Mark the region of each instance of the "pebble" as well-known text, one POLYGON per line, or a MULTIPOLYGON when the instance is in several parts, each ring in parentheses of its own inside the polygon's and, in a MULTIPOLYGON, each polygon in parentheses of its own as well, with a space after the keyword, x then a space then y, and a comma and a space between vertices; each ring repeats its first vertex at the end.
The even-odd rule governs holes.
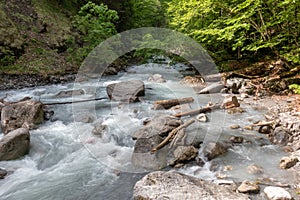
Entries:
POLYGON ((288 156, 290 157, 285 157, 281 158, 279 165, 279 167, 283 169, 287 169, 292 167, 298 162, 299 162, 298 158, 294 156, 288 156))
POLYGON ((253 126, 245 126, 244 129, 247 130, 253 130, 253 126))

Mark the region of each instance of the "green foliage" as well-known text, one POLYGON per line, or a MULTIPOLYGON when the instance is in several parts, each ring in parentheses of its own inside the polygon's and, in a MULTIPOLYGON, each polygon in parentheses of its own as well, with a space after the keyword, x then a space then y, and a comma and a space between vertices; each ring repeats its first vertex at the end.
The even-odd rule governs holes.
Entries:
POLYGON ((291 84, 293 85, 289 85, 289 89, 293 91, 294 93, 299 94, 300 94, 300 85, 296 84, 291 84))
MULTIPOLYGON (((103 4, 97 5, 91 2, 89 2, 82 7, 78 13, 74 18, 73 24, 75 29, 79 32, 80 38, 83 42, 83 47, 79 49, 75 52, 75 56, 79 63, 81 61, 90 53, 90 51, 94 48, 107 38, 117 33, 114 23, 119 19, 117 12, 113 10, 108 9, 108 7, 103 4)), ((71 47, 73 42, 74 42, 72 38, 68 38, 67 40, 69 47, 69 51, 73 51, 71 47)))
POLYGON ((232 1, 226 0, 217 1, 213 0, 205 0, 201 1, 193 0, 173 0, 168 3, 168 14, 170 27, 174 28, 194 38, 216 55, 214 56, 216 60, 223 57, 218 51, 223 50, 221 53, 232 55, 236 58, 240 58, 243 56, 249 57, 256 53, 265 54, 271 54, 276 55, 296 64, 300 63, 299 53, 300 19, 300 1, 290 0, 277 1, 275 0, 236 0, 232 1))
POLYGON ((133 0, 129 0, 125 1, 124 6, 126 14, 125 15, 126 21, 124 21, 126 29, 145 27, 159 27, 164 25, 165 23, 164 9, 163 5, 163 1, 159 0, 145 0, 141 1, 133 0))

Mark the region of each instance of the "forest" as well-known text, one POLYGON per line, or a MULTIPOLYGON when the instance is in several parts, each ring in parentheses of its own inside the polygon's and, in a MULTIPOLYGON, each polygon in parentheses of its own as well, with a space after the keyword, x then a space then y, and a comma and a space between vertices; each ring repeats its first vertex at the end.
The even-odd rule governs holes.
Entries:
MULTIPOLYGON (((286 69, 283 71, 292 71, 292 75, 297 74, 299 70, 300 59, 299 54, 300 17, 299 13, 300 1, 290 0, 277 1, 273 0, 248 0, 244 1, 238 0, 231 1, 223 0, 219 1, 209 0, 198 1, 194 0, 147 0, 143 1, 129 0, 122 1, 118 0, 109 1, 61 0, 24 1, 16 4, 14 0, 1 1, 0 8, 0 16, 1 20, 0 29, 0 72, 11 74, 60 74, 76 72, 81 63, 92 49, 106 39, 122 31, 143 27, 163 27, 178 31, 191 37, 201 44, 208 52, 221 71, 226 72, 263 62, 268 64, 279 60, 285 63, 286 69)), ((156 53, 163 53, 159 51, 148 50, 134 53, 126 57, 125 63, 134 57, 146 58, 156 53)), ((299 83, 298 79, 290 83, 299 83)))

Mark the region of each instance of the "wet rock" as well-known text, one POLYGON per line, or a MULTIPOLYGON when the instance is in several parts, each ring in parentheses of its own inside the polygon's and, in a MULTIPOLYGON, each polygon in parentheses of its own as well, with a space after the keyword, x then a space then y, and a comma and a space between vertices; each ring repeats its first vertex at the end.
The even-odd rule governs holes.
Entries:
POLYGON ((155 74, 151 76, 148 78, 149 83, 150 82, 162 83, 166 82, 166 81, 161 74, 155 74))
POLYGON ((260 126, 258 130, 259 133, 264 134, 270 134, 272 131, 272 127, 269 125, 263 125, 265 126, 260 126))
POLYGON ((244 138, 240 136, 233 136, 229 138, 231 139, 229 140, 233 143, 239 144, 237 143, 243 143, 244 138))
POLYGON ((151 170, 156 170, 161 169, 167 166, 167 154, 169 150, 167 146, 166 146, 159 150, 154 152, 155 153, 151 152, 152 148, 153 148, 162 142, 163 138, 158 135, 154 135, 154 136, 147 138, 138 138, 135 144, 134 149, 131 160, 134 165, 140 167, 151 170))
POLYGON ((88 114, 86 113, 82 113, 80 114, 76 114, 78 115, 74 116, 74 121, 77 122, 88 123, 92 123, 94 120, 94 118, 88 114))
POLYGON ((235 192, 223 185, 218 185, 209 181, 207 181, 188 176, 177 172, 172 171, 166 172, 161 171, 157 171, 148 174, 135 184, 134 189, 134 200, 148 200, 165 199, 186 200, 184 199, 193 200, 233 200, 231 199, 247 200, 248 199, 247 195, 241 194, 235 192))
POLYGON ((239 90, 241 87, 241 85, 236 83, 233 83, 231 87, 231 90, 233 94, 239 94, 239 90))
POLYGON ((1 125, 3 133, 6 134, 9 132, 25 126, 27 126, 31 129, 35 128, 35 124, 36 125, 43 122, 44 118, 43 103, 32 100, 26 100, 20 102, 9 104, 2 108, 1 115, 1 125))
POLYGON ((131 81, 127 81, 111 84, 107 86, 106 91, 108 95, 111 100, 120 101, 131 102, 135 102, 139 101, 139 98, 137 98, 145 95, 145 87, 143 82, 138 80, 133 80, 131 81))
POLYGON ((221 91, 224 87, 224 85, 220 83, 214 83, 210 85, 200 91, 199 94, 209 94, 216 93, 220 93, 221 91))
POLYGON ((219 142, 215 143, 213 142, 209 142, 211 143, 208 143, 204 146, 202 152, 203 150, 203 155, 209 160, 211 160, 215 158, 220 155, 227 153, 229 146, 219 142))
POLYGON ((63 98, 75 96, 81 95, 85 94, 84 90, 80 89, 76 90, 72 90, 62 91, 58 92, 55 96, 57 98, 63 98))
POLYGON ((106 126, 108 125, 103 125, 102 122, 100 123, 96 123, 94 126, 93 131, 92 129, 92 134, 96 135, 97 136, 102 137, 103 135, 106 131, 108 127, 106 126))
POLYGON ((254 164, 251 165, 247 167, 247 172, 250 174, 262 174, 263 172, 263 168, 261 166, 254 164))
POLYGON ((245 109, 243 108, 238 107, 235 107, 231 108, 227 110, 228 114, 233 114, 244 113, 245 111, 245 109))
POLYGON ((239 125, 235 124, 233 125, 231 125, 230 128, 233 129, 239 129, 241 127, 239 125))
POLYGON ((175 158, 170 162, 168 164, 172 166, 173 165, 177 163, 193 160, 197 155, 199 150, 192 146, 177 146, 173 153, 173 154, 175 158))
POLYGON ((4 179, 5 177, 8 173, 6 170, 2 169, 0 169, 0 179, 4 179))
POLYGON ((281 187, 267 186, 266 188, 265 186, 264 192, 269 200, 291 200, 292 198, 292 197, 289 192, 282 188, 281 187))
POLYGON ((250 181, 244 180, 246 181, 243 181, 241 185, 237 188, 238 192, 243 193, 255 193, 255 194, 259 193, 260 189, 260 187, 257 183, 250 181))
POLYGON ((272 143, 282 145, 287 145, 287 144, 289 141, 290 136, 290 132, 288 130, 281 127, 276 127, 274 131, 272 132, 274 133, 269 134, 269 138, 272 143))
POLYGON ((19 128, 9 133, 1 138, 0 143, 0 161, 17 159, 27 154, 29 150, 30 142, 30 135, 28 129, 23 128, 19 128))
POLYGON ((202 113, 198 115, 197 114, 196 118, 198 121, 203 122, 207 122, 208 120, 207 116, 203 113, 202 113))
POLYGON ((165 136, 171 131, 175 128, 182 124, 182 121, 178 118, 167 115, 156 115, 158 116, 154 116, 150 122, 149 122, 143 127, 139 130, 135 132, 132 136, 134 139, 141 138, 147 138, 151 137, 155 135, 165 136))
POLYGON ((222 104, 221 107, 227 109, 235 107, 239 107, 240 105, 236 96, 231 96, 233 97, 229 97, 224 99, 222 104))
POLYGON ((294 156, 288 156, 290 157, 285 157, 281 158, 279 165, 281 167, 279 168, 286 169, 293 167, 297 162, 299 162, 298 158, 294 156))

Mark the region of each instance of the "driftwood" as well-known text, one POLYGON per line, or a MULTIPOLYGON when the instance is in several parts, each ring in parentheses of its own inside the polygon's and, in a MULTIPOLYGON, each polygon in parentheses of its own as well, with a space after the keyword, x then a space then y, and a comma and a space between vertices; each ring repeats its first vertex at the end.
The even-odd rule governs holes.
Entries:
POLYGON ((252 126, 266 126, 274 124, 274 121, 270 121, 266 122, 261 122, 256 124, 252 124, 252 126))
POLYGON ((43 103, 45 105, 62 105, 66 104, 79 103, 94 101, 102 100, 104 99, 108 99, 105 97, 99 97, 101 98, 87 99, 83 100, 71 101, 59 102, 43 103))
POLYGON ((154 102, 154 108, 152 109, 156 110, 163 109, 168 109, 174 106, 182 104, 189 103, 193 102, 195 100, 191 97, 189 97, 185 98, 174 99, 166 100, 159 100, 154 102))
POLYGON ((180 130, 187 127, 196 121, 194 120, 196 119, 192 119, 188 121, 176 128, 172 130, 164 140, 159 144, 153 148, 152 148, 151 152, 154 152, 166 145, 169 141, 173 139, 174 137, 178 132, 180 130))
POLYGON ((189 116, 199 114, 201 113, 204 113, 212 111, 213 108, 216 108, 211 106, 209 107, 201 108, 194 110, 186 112, 179 113, 172 116, 179 117, 186 116, 191 115, 189 116))

